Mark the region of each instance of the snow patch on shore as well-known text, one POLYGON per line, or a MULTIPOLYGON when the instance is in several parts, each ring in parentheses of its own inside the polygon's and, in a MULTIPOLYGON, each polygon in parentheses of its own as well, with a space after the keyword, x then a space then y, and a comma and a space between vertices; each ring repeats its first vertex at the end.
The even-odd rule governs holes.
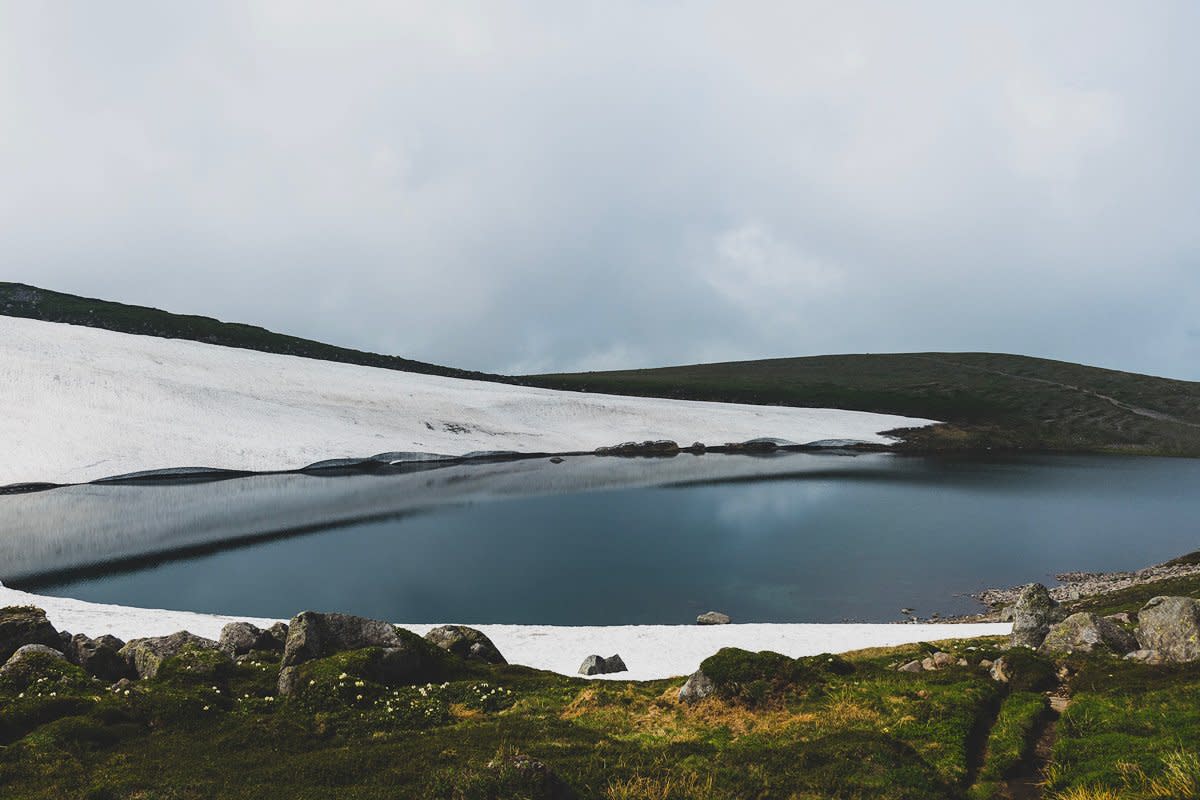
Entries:
POLYGON ((0 441, 4 442, 0 484, 85 482, 128 473, 193 466, 249 471, 293 470, 322 461, 397 452, 460 456, 475 451, 561 452, 586 451, 631 440, 671 439, 685 445, 697 440, 712 445, 768 437, 803 443, 826 439, 890 443, 880 431, 933 424, 931 420, 831 409, 788 408, 574 393, 410 373, 251 351, 189 341, 133 335, 58 323, 0 316, 0 441))
MULTIPOLYGON (((589 655, 621 655, 630 671, 596 678, 623 680, 650 680, 687 675, 696 670, 703 660, 723 647, 737 647, 751 651, 770 650, 792 657, 939 640, 1009 634, 1011 624, 737 624, 713 626, 683 625, 569 626, 484 624, 473 626, 484 632, 511 663, 575 676, 582 660, 589 655)), ((280 620, 125 607, 20 592, 0 585, 0 605, 34 605, 44 609, 55 628, 94 637, 107 633, 126 640, 141 637, 166 635, 183 629, 215 640, 226 623, 242 619, 264 628, 280 620)), ((421 636, 436 624, 399 624, 421 636)))

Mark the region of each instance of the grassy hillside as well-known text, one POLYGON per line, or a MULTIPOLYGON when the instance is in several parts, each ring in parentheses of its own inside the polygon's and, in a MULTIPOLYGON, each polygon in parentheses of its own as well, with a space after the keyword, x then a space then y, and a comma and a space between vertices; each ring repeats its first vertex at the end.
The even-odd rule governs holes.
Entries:
POLYGON ((522 382, 556 388, 667 397, 809 407, 832 407, 939 419, 951 424, 908 435, 907 447, 924 450, 1020 449, 1200 455, 1200 384, 1021 356, 981 353, 913 353, 827 356, 724 363, 622 371, 528 376, 522 382))
POLYGON ((485 379, 494 377, 475 372, 445 367, 403 358, 360 351, 278 333, 256 326, 224 322, 208 317, 176 314, 153 308, 124 304, 51 291, 18 283, 0 282, 0 314, 56 322, 60 322, 128 333, 189 340, 272 353, 443 376, 485 379))

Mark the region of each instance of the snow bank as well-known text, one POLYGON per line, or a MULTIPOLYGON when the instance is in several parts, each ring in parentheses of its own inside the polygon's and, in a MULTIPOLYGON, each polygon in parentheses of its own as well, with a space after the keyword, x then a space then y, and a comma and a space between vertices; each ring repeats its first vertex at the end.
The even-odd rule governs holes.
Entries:
POLYGON ((771 436, 798 443, 836 439, 885 443, 879 431, 932 424, 930 420, 838 410, 771 407, 571 393, 401 372, 24 319, 0 316, 0 440, 6 445, 0 469, 0 485, 22 482, 74 483, 145 470, 193 466, 255 471, 298 469, 320 461, 400 451, 462 455, 475 451, 563 452, 588 450, 629 440, 659 439, 716 444, 771 436))
MULTIPOLYGON (((723 647, 737 647, 753 651, 770 650, 794 657, 919 642, 1009 634, 1010 624, 736 624, 717 626, 609 626, 477 625, 512 663, 574 676, 585 656, 621 654, 630 671, 601 678, 647 680, 691 674, 705 658, 723 647)), ((181 630, 216 639, 225 623, 242 619, 265 628, 277 620, 133 608, 25 593, 0 586, 0 606, 29 604, 43 608, 57 629, 94 636, 109 633, 126 640, 144 636, 161 636, 181 630)), ((422 635, 436 625, 399 623, 404 627, 422 635)))

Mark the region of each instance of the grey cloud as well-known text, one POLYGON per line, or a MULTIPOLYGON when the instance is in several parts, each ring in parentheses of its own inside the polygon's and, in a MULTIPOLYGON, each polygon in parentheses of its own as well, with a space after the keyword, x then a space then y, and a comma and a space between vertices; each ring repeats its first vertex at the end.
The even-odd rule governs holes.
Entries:
POLYGON ((557 4, 159 4, 10 4, 0 34, 0 239, 8 279, 249 322, 348 345, 489 370, 612 367, 835 352, 906 350, 1004 350, 1200 379, 1192 330, 1200 315, 1198 122, 1200 64, 1189 39, 1200 14, 1190 3, 1013 4, 992 8, 954 3, 607 5, 602 12, 557 4))

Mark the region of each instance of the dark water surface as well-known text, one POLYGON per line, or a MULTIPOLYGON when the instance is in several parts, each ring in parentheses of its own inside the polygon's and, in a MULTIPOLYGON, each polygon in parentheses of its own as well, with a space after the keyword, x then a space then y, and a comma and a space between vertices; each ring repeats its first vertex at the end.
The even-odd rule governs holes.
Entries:
MULTIPOLYGON (((389 483, 383 477, 323 478, 291 483, 245 484, 230 480, 190 487, 186 501, 158 486, 92 487, 76 496, 41 493, 37 513, 25 508, 16 518, 54 521, 55 503, 70 504, 63 530, 36 562, 13 567, 30 548, 15 537, 8 572, 0 560, 0 581, 39 592, 121 604, 284 617, 306 608, 337 610, 407 622, 606 624, 689 622, 700 610, 719 609, 744 622, 889 621, 905 606, 924 614, 966 612, 978 607, 962 594, 984 587, 1051 580, 1056 571, 1134 569, 1200 548, 1200 460, 1113 457, 1043 457, 987 460, 793 455, 753 462, 728 456, 630 462, 589 458, 559 466, 523 463, 520 474, 499 470, 483 482, 480 472, 434 472, 389 483), (205 535, 208 551, 186 538, 223 513, 223 522, 205 535), (289 520, 281 532, 267 523, 275 507, 289 520), (265 534, 275 537, 223 546, 217 542, 265 534), (102 534, 88 528, 102 515, 113 516, 102 534), (172 526, 171 541, 155 541, 156 527, 172 526), (321 513, 335 506, 373 516, 321 513), (92 548, 83 567, 71 548, 92 548), (659 478, 677 485, 647 487, 659 478), (722 483, 724 471, 739 479, 722 483)), ((0 522, 10 499, 0 497, 0 522)))

